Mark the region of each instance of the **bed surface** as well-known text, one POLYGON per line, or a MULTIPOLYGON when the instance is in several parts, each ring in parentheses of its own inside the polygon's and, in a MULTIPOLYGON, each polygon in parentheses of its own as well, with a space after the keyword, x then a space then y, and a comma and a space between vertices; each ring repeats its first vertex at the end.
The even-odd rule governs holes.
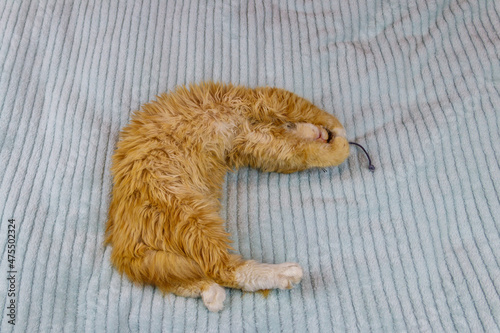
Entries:
POLYGON ((0 1, 0 221, 1 227, 0 332, 59 332, 345 332, 500 332, 500 144, 500 29, 499 2, 490 0, 468 1, 320 1, 176 1, 5 1, 0 1), (292 291, 272 291, 268 296, 229 290, 223 312, 209 313, 200 300, 165 295, 151 286, 135 286, 109 266, 110 249, 102 246, 111 186, 110 161, 119 130, 139 106, 175 86, 204 80, 222 81, 251 86, 275 86, 291 90, 337 116, 345 126, 349 138, 366 146, 377 169, 371 174, 362 151, 353 148, 351 156, 341 167, 283 175, 243 169, 226 176, 222 212, 236 249, 245 257, 271 263, 300 262, 305 272, 303 282, 292 291), (13 218, 16 232, 15 277, 16 326, 8 323, 8 220, 13 218))

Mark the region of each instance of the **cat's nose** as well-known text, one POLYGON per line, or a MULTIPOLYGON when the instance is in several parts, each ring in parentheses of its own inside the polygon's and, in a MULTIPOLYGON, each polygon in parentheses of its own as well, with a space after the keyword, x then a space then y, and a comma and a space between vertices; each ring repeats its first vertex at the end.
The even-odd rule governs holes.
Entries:
POLYGON ((318 137, 316 138, 325 142, 327 142, 329 139, 329 134, 327 130, 325 128, 321 127, 317 127, 318 133, 318 137))

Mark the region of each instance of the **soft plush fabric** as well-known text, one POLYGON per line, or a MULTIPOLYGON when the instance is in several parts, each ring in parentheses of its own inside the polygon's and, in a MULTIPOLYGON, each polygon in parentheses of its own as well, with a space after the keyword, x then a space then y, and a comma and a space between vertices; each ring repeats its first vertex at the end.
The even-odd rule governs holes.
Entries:
POLYGON ((355 331, 396 332, 500 332, 500 69, 500 2, 492 0, 385 1, 153 1, 111 1, 1 0, 0 5, 0 173, 1 331, 132 332, 331 332, 355 331), (111 185, 110 161, 119 131, 134 110, 160 93, 180 84, 210 80, 255 86, 276 86, 293 91, 335 115, 344 123, 349 138, 366 146, 377 168, 373 174, 367 168, 367 159, 355 146, 346 164, 327 170, 311 170, 291 175, 267 174, 246 168, 227 175, 222 212, 236 249, 245 257, 272 263, 298 261, 306 271, 301 285, 290 291, 273 291, 267 296, 230 290, 223 312, 210 314, 200 300, 165 295, 151 286, 135 286, 109 266, 110 249, 102 245, 111 185), (16 326, 8 324, 8 219, 15 219, 16 236, 15 271, 16 326))

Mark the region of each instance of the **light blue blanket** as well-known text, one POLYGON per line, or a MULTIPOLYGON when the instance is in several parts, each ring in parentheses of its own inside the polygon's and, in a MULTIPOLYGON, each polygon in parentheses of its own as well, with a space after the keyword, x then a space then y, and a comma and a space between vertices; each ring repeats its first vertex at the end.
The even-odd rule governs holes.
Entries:
POLYGON ((193 1, 112 1, 0 0, 0 261, 1 332, 102 332, 332 332, 499 332, 500 328, 500 32, 500 3, 494 0, 382 1, 193 1), (272 263, 298 261, 306 271, 301 285, 290 291, 273 291, 267 296, 230 290, 222 313, 209 313, 200 300, 165 295, 151 286, 135 286, 109 266, 110 249, 102 246, 111 184, 110 161, 120 128, 126 124, 130 113, 157 95, 180 84, 211 80, 256 86, 267 85, 289 89, 339 117, 347 129, 348 137, 368 147, 377 169, 370 173, 365 156, 354 147, 346 164, 325 171, 313 170, 290 175, 268 174, 246 169, 227 175, 222 212, 237 249, 244 257, 272 263), (8 254, 14 243, 15 259, 8 254), (8 324, 15 315, 15 326, 8 324))

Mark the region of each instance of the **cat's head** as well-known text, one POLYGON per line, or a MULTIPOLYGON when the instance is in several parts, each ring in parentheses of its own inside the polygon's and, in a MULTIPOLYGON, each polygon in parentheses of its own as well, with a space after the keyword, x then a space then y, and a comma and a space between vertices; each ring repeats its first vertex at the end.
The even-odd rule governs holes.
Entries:
POLYGON ((242 163, 267 171, 275 171, 288 173, 314 167, 327 167, 339 165, 349 156, 349 146, 344 128, 336 117, 320 109, 305 99, 285 90, 276 88, 257 88, 256 93, 256 101, 254 107, 248 115, 248 121, 241 136, 238 138, 236 148, 242 163))

